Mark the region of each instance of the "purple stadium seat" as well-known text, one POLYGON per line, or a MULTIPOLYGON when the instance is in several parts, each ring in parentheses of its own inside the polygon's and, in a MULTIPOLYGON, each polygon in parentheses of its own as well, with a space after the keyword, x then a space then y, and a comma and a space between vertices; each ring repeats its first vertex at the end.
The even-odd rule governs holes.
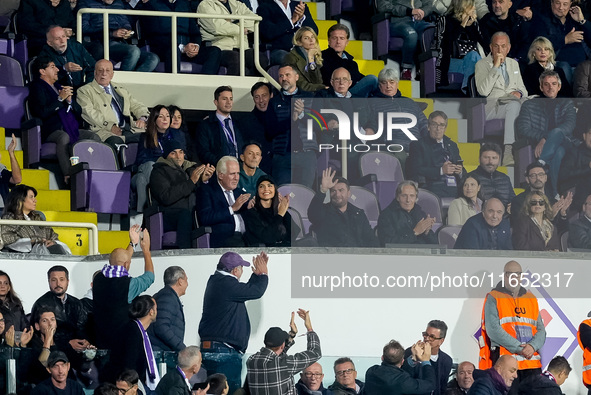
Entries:
POLYGON ((20 129, 23 120, 25 115, 25 101, 28 96, 28 90, 26 87, 18 86, 0 86, 0 127, 15 129, 20 129))
POLYGON ((399 183, 404 180, 402 169, 400 163, 396 157, 387 153, 375 152, 370 152, 361 156, 360 161, 361 173, 362 177, 375 173, 376 178, 365 185, 365 187, 373 192, 378 198, 381 207, 386 207, 391 203, 394 198, 396 189, 399 183))
POLYGON ((351 196, 348 201, 359 208, 364 210, 367 217, 372 228, 376 228, 378 219, 380 212, 380 205, 376 196, 374 193, 362 187, 356 186, 351 186, 351 196))
POLYGON ((437 233, 439 245, 446 245, 448 249, 453 249, 457 238, 461 230, 462 226, 447 225, 440 228, 437 233))
POLYGON ((469 128, 469 142, 481 142, 492 137, 502 138, 504 134, 504 119, 498 119, 486 120, 485 103, 483 102, 472 107, 471 112, 471 117, 470 122, 471 128, 469 128))
POLYGON ((532 146, 526 144, 526 146, 519 148, 514 156, 515 160, 514 174, 515 178, 515 187, 525 186, 526 182, 525 173, 527 166, 535 161, 534 150, 532 146))
POLYGON ((291 217, 294 222, 299 228, 300 230, 298 234, 294 236, 292 233, 292 240, 298 240, 304 237, 304 226, 301 215, 300 214, 297 210, 289 206, 288 211, 291 217))
POLYGON ((130 182, 130 172, 118 170, 117 160, 111 146, 90 140, 81 140, 73 145, 73 155, 80 157, 80 163, 72 169, 71 180, 71 210, 76 211, 90 211, 99 213, 120 214, 127 214, 129 210, 130 182))
POLYGON ((139 143, 127 143, 121 147, 119 152, 120 156, 120 163, 124 169, 128 169, 134 165, 136 159, 139 143))
POLYGON ((443 222, 442 215, 442 210, 441 201, 439 197, 433 193, 425 189, 419 188, 419 191, 417 203, 421 207, 423 211, 431 217, 436 219, 435 223, 432 229, 435 232, 438 228, 442 226, 443 222))
POLYGON ((305 186, 297 184, 284 184, 278 188, 278 191, 282 196, 289 195, 290 199, 290 207, 296 210, 300 213, 304 227, 303 228, 304 235, 305 234, 309 233, 310 223, 307 214, 310 203, 316 193, 311 189, 305 186))
POLYGON ((23 87, 24 85, 23 73, 22 68, 18 60, 7 55, 0 55, 0 86, 10 86, 23 87))

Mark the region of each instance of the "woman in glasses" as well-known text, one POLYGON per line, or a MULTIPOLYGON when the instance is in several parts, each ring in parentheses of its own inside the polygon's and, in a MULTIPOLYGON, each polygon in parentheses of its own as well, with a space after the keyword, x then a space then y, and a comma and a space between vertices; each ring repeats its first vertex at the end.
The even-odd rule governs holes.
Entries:
POLYGON ((512 236, 513 246, 514 250, 547 251, 558 251, 560 248, 560 242, 557 230, 552 221, 552 209, 548 200, 544 193, 537 191, 532 191, 526 197, 520 214, 513 226, 512 236))

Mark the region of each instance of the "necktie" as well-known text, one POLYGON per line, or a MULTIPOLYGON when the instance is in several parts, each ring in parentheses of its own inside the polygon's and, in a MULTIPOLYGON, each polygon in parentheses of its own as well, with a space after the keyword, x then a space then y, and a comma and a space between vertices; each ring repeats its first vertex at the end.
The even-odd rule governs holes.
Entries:
POLYGON ((506 63, 503 63, 500 68, 505 81, 505 82, 506 87, 509 83, 509 77, 506 66, 506 63))
POLYGON ((104 89, 107 94, 111 95, 112 99, 111 100, 111 106, 117 117, 119 126, 123 126, 124 122, 124 118, 122 110, 118 102, 115 98, 111 91, 110 85, 108 85, 104 87, 104 89))
POLYGON ((224 120, 224 131, 228 142, 231 147, 230 150, 230 155, 237 157, 238 154, 236 141, 235 139, 235 135, 231 126, 231 118, 229 117, 225 119, 224 120))
MULTIPOLYGON (((244 233, 245 229, 245 226, 242 218, 240 214, 235 213, 234 216, 236 228, 235 229, 241 233, 244 233)), ((231 207, 235 202, 234 196, 232 191, 227 191, 227 190, 223 192, 227 195, 227 199, 229 203, 231 207)))

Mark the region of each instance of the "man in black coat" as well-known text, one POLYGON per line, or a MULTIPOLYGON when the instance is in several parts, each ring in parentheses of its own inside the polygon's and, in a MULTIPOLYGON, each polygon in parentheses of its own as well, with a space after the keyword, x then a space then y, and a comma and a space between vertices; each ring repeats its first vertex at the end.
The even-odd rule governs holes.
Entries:
POLYGON ((193 225, 193 212, 195 208, 195 190, 203 183, 208 181, 213 174, 214 170, 213 166, 200 165, 196 163, 185 160, 184 152, 179 142, 175 140, 167 140, 163 144, 163 154, 154 165, 150 178, 151 190, 155 205, 163 209, 164 232, 176 230, 177 234, 177 247, 182 248, 191 248, 191 232, 193 225))
MULTIPOLYGON (((178 352, 178 363, 176 369, 169 370, 162 378, 156 388, 156 395, 167 395, 171 394, 180 395, 191 395, 192 393, 188 381, 191 377, 199 371, 201 367, 202 357, 199 347, 195 346, 189 346, 178 352)), ((204 389, 196 390, 193 394, 204 395, 207 393, 208 386, 204 389)))
MULTIPOLYGON (((213 75, 218 73, 221 60, 221 51, 218 47, 202 45, 202 37, 196 19, 177 18, 177 44, 179 48, 177 68, 180 69, 180 61, 194 62, 203 66, 201 74, 213 75)), ((165 72, 171 73, 172 68, 171 33, 171 19, 167 17, 143 17, 141 21, 145 36, 150 46, 150 51, 156 53, 165 64, 165 72)), ((143 6, 148 10, 171 12, 192 12, 188 0, 178 0, 174 1, 164 0, 151 0, 143 6)))
POLYGON ((180 297, 184 295, 188 286, 188 278, 184 270, 178 266, 171 266, 165 270, 163 279, 165 286, 153 296, 156 301, 158 308, 158 315, 156 321, 148 328, 148 332, 152 346, 155 351, 180 351, 185 349, 184 339, 185 331, 185 320, 183 308, 180 297))
POLYGON ((515 196, 513 186, 509 177, 505 174, 498 171, 497 169, 500 164, 501 153, 501 149, 497 144, 491 143, 484 143, 481 147, 479 153, 479 166, 467 175, 469 176, 476 177, 480 180, 481 188, 481 195, 483 200, 487 200, 493 197, 498 198, 506 207, 515 196))
POLYGON ((241 211, 246 209, 246 203, 252 196, 237 189, 240 173, 239 162, 232 156, 224 156, 217 163, 216 169, 217 179, 201 187, 197 193, 197 214, 200 225, 212 227, 210 242, 212 248, 225 247, 237 247, 245 245, 242 234, 246 231, 244 221, 241 215, 241 211))
MULTIPOLYGON (((528 19, 518 14, 516 7, 512 7, 513 4, 511 0, 495 0, 488 6, 492 12, 489 12, 480 19, 479 24, 485 42, 491 42, 492 36, 496 32, 501 31, 505 32, 509 37, 512 44, 509 55, 514 58, 526 60, 528 50, 532 40, 530 33, 533 13, 539 10, 529 8, 530 15, 528 19)), ((484 49, 488 52, 488 47, 484 49)))
POLYGON ((569 224, 568 246, 572 248, 591 249, 591 195, 588 195, 579 218, 569 224))
POLYGON ((196 135, 196 143, 197 154, 200 161, 205 164, 215 165, 224 156, 229 155, 238 158, 244 142, 240 126, 238 121, 232 117, 231 113, 233 105, 233 94, 231 86, 219 86, 214 93, 214 103, 216 107, 216 111, 212 113, 198 125, 196 135))
POLYGON ((378 219, 377 230, 378 237, 382 246, 389 244, 437 244, 437 238, 432 230, 432 227, 437 219, 426 215, 420 206, 416 203, 418 196, 418 186, 416 182, 408 180, 402 182, 397 186, 395 199, 386 209, 382 210, 378 219))
POLYGON ((459 249, 498 250, 512 250, 511 228, 508 220, 504 218, 505 208, 501 201, 496 198, 489 198, 483 205, 482 212, 469 218, 463 226, 457 238, 454 248, 459 249))
POLYGON ((399 342, 393 340, 384 346, 381 365, 375 365, 369 368, 365 375, 366 379, 364 390, 364 395, 381 395, 386 393, 391 395, 412 394, 419 394, 430 393, 436 389, 436 383, 435 372, 430 362, 431 352, 431 346, 427 343, 419 342, 412 347, 412 352, 413 360, 418 363, 422 379, 414 378, 401 368, 404 360, 404 349, 399 342))
POLYGON ((318 29, 305 2, 299 1, 280 0, 281 5, 277 2, 273 0, 262 0, 259 5, 256 11, 258 15, 262 17, 260 24, 260 28, 261 42, 265 45, 269 46, 271 50, 271 54, 270 65, 281 65, 285 57, 289 52, 293 46, 293 38, 296 31, 303 26, 311 27, 317 35, 318 29), (291 21, 287 16, 286 11, 288 7, 291 13, 291 21))
POLYGON ((84 395, 85 393, 82 386, 77 381, 69 379, 68 375, 70 368, 70 363, 66 355, 60 351, 53 351, 49 356, 47 362, 47 369, 52 376, 35 387, 31 393, 33 395, 49 395, 59 393, 69 395, 84 395))
POLYGON ((563 395, 560 387, 567 379, 572 369, 567 360, 562 356, 556 356, 550 362, 546 371, 541 374, 529 376, 526 380, 520 382, 518 390, 520 395, 563 395))
POLYGON ((351 195, 350 187, 348 181, 342 177, 335 177, 336 172, 329 168, 323 171, 320 192, 316 194, 312 200, 308 209, 308 216, 317 235, 319 246, 342 247, 374 247, 378 246, 374 232, 364 211, 348 202, 351 195), (326 194, 330 189, 330 203, 323 204, 326 194))
POLYGON ((59 26, 54 26, 46 33, 47 41, 42 50, 39 56, 49 56, 59 70, 58 81, 61 85, 68 86, 72 86, 75 90, 81 86, 92 81, 94 77, 94 70, 96 61, 84 47, 84 46, 74 39, 69 40, 66 34, 66 30, 59 26))
POLYGON ((569 150, 566 155, 560 169, 559 176, 559 190, 563 193, 572 187, 576 187, 575 193, 573 197, 573 201, 572 206, 578 209, 584 203, 587 196, 591 194, 591 127, 588 122, 585 125, 585 132, 582 136, 583 143, 578 146, 569 150))
POLYGON ((496 362, 493 367, 485 371, 481 378, 477 379, 468 391, 468 395, 506 395, 511 387, 513 382, 517 377, 518 367, 517 360, 511 355, 502 355, 496 362))
MULTIPOLYGON (((444 395, 446 392, 448 379, 450 374, 453 362, 450 356, 439 349, 445 340, 447 329, 445 322, 438 320, 433 320, 428 323, 426 331, 422 333, 423 341, 431 346, 431 353, 430 360, 435 372, 435 389, 432 395, 444 395)), ((408 360, 412 353, 412 346, 405 350, 404 361, 402 369, 408 372, 413 378, 421 378, 421 369, 417 364, 411 365, 408 360)))
POLYGON ((446 114, 441 111, 434 111, 428 117, 428 127, 429 135, 418 140, 411 142, 409 156, 407 160, 407 173, 409 178, 415 181, 440 197, 458 197, 458 185, 461 178, 466 174, 457 144, 445 135, 448 120, 446 114))

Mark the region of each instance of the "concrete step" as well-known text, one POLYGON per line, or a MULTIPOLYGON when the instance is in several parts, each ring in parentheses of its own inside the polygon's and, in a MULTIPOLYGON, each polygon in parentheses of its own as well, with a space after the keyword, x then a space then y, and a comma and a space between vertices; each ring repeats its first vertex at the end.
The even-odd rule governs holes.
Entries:
POLYGON ((458 146, 460 153, 461 158, 464 160, 464 165, 468 170, 468 166, 474 166, 474 170, 479 164, 479 156, 480 144, 476 143, 458 143, 458 146))
POLYGON ((311 2, 310 1, 306 2, 306 4, 309 9, 310 13, 314 20, 316 22, 320 20, 325 20, 326 18, 326 10, 325 3, 323 2, 311 2))
POLYGON ((23 169, 21 170, 23 181, 22 179, 22 183, 33 187, 39 190, 50 190, 50 185, 49 181, 50 173, 48 170, 40 169, 23 169))
POLYGON ((333 25, 335 25, 337 22, 333 20, 318 20, 314 21, 316 22, 318 29, 318 36, 319 40, 322 39, 327 40, 328 37, 327 34, 328 29, 333 25))
MULTIPOLYGON (((0 149, 0 155, 1 157, 0 162, 8 168, 8 170, 11 170, 10 159, 8 151, 4 149, 0 149)), ((19 165, 19 166, 22 170, 23 167, 23 152, 21 151, 15 150, 15 156, 19 165)), ((0 137, 0 141, 4 142, 4 139, 0 137)))
POLYGON ((37 210, 42 211, 70 211, 70 190, 38 190, 37 201, 37 210))
POLYGON ((379 60, 367 60, 361 59, 356 61, 358 62, 360 72, 365 75, 374 75, 377 77, 379 73, 384 67, 384 62, 379 60))
MULTIPOLYGON (((53 228, 59 235, 59 240, 68 245, 74 255, 88 255, 89 253, 88 245, 89 241, 89 232, 83 228, 53 228)), ((47 221, 80 222, 97 224, 97 214, 89 212, 54 211, 44 211, 47 221)))
POLYGON ((129 243, 129 231, 99 231, 99 254, 109 254, 116 248, 126 248, 129 243))

